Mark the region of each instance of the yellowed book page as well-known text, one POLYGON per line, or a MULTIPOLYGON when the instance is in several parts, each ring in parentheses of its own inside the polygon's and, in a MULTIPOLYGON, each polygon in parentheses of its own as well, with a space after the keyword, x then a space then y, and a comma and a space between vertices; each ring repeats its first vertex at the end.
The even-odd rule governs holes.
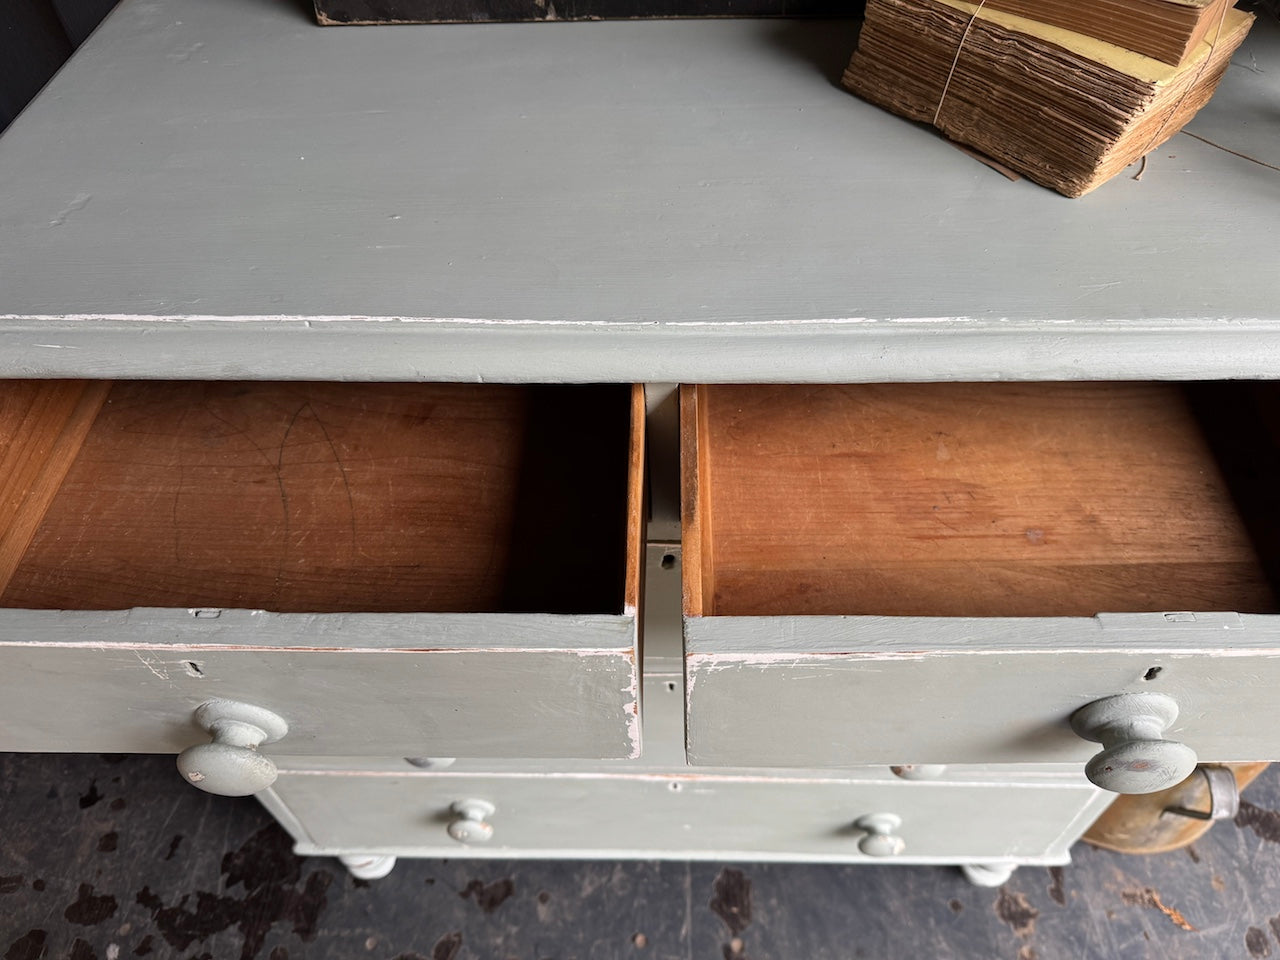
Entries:
MULTIPOLYGON (((1022 17, 959 0, 936 0, 941 4, 990 22, 1010 31, 1027 35, 1060 47, 1070 52, 1141 80, 1159 85, 1167 84, 1182 70, 1192 69, 1208 55, 1218 34, 1212 27, 1207 37, 1184 63, 1177 67, 1092 37, 1022 17)), ((1253 15, 1236 9, 1226 11, 1221 28, 1224 38, 1247 26, 1253 19, 1253 15)))

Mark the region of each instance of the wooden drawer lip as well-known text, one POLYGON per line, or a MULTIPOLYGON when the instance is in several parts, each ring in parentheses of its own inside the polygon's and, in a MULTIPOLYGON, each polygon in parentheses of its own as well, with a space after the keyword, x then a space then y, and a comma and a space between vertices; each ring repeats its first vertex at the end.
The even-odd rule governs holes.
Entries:
POLYGON ((885 862, 944 863, 1010 860, 1047 863, 1066 861, 1068 846, 1100 809, 1099 791, 1086 784, 1025 785, 920 783, 896 780, 849 783, 837 777, 824 781, 686 776, 530 776, 309 774, 289 771, 261 799, 293 832, 304 853, 381 852, 426 856, 571 858, 576 857, 708 858, 859 863, 885 862), (886 811, 900 813, 908 846, 905 855, 882 861, 859 853, 852 821, 862 814, 886 811), (497 807, 490 820, 496 830, 490 844, 462 846, 446 835, 452 801, 473 797, 487 799, 497 807))

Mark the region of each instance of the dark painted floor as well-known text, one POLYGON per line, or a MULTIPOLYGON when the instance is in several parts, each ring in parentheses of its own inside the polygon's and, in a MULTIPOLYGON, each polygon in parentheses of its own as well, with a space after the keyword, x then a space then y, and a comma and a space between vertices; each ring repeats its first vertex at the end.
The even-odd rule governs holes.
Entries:
POLYGON ((587 958, 750 960, 877 958, 1257 958, 1280 956, 1280 766, 1272 767, 1247 792, 1238 822, 1220 824, 1191 850, 1153 857, 1123 857, 1078 846, 1075 864, 1060 871, 1023 868, 1002 890, 976 889, 945 868, 489 861, 402 861, 389 878, 371 883, 355 882, 331 860, 294 858, 288 838, 253 801, 208 797, 179 782, 169 757, 28 756, 0 754, 0 953, 4 960, 158 958, 425 958, 429 960, 587 958))

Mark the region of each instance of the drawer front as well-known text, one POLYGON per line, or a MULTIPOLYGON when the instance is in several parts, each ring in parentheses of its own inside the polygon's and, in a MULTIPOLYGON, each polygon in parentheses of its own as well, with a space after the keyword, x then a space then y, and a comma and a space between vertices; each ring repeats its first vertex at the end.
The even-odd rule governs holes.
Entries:
POLYGON ((1157 694, 1173 700, 1179 711, 1159 739, 1186 743, 1203 762, 1247 761, 1280 756, 1280 703, 1273 693, 1280 680, 1280 626, 1273 617, 1177 614, 1112 616, 1077 620, 968 620, 913 618, 687 618, 686 690, 689 756, 693 763, 835 767, 866 763, 952 763, 1085 762, 1103 747, 1072 732, 1070 717, 1087 704, 1122 694, 1157 694))
POLYGON ((289 728, 264 754, 341 755, 628 758, 640 752, 637 635, 642 529, 643 397, 638 389, 417 384, 101 384, 0 382, 0 660, 6 688, 0 707, 0 750, 171 752, 209 739, 194 713, 206 701, 227 700, 271 711, 289 728))
POLYGON ((1272 585, 1280 571, 1280 531, 1267 478, 1280 475, 1280 430, 1280 389, 1260 384, 891 384, 871 385, 684 388, 682 396, 685 682, 689 758, 699 764, 838 767, 870 763, 1088 762, 1093 782, 1130 793, 1170 786, 1199 761, 1257 761, 1280 756, 1280 609, 1272 585), (1146 778, 1112 776, 1119 765, 1146 778))
POLYGON ((303 853, 384 852, 403 855, 489 857, 793 859, 841 862, 961 862, 989 860, 1065 861, 1067 848, 1107 802, 1088 785, 965 785, 930 783, 755 779, 692 775, 615 777, 479 777, 442 774, 407 776, 284 773, 263 800, 294 832, 303 853), (887 816, 888 843, 864 843, 871 830, 854 824, 874 815, 887 816), (470 808, 477 829, 458 831, 470 808), (451 827, 470 842, 453 839, 451 827))
POLYGON ((194 709, 210 699, 230 699, 272 710, 288 724, 289 734, 264 750, 275 755, 338 754, 575 757, 631 757, 640 750, 634 619, 619 617, 387 614, 271 614, 247 611, 139 610, 118 613, 0 611, 0 673, 9 679, 0 712, 0 751, 176 752, 209 737, 195 725, 194 709))

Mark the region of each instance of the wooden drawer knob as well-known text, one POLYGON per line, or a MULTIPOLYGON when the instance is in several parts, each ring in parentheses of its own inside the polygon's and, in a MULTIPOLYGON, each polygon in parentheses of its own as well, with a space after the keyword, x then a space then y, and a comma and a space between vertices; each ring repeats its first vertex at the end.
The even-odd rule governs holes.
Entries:
POLYGON ((277 768, 270 759, 257 752, 259 745, 281 739, 288 731, 287 723, 279 716, 261 707, 229 700, 215 699, 203 704, 195 710, 195 721, 212 735, 212 742, 189 747, 177 756, 177 766, 186 781, 206 792, 226 796, 247 796, 268 788, 277 779, 277 768))
POLYGON ((1071 725, 1076 734, 1086 740, 1102 743, 1104 749, 1089 761, 1085 769, 1087 777, 1097 786, 1121 794, 1144 794, 1167 789, 1187 778, 1197 765, 1197 756, 1191 748, 1179 742, 1163 739, 1163 735, 1178 716, 1178 704, 1167 695, 1150 693, 1121 694, 1096 701, 1077 710, 1071 717, 1071 725))
POLYGON ((447 829, 449 836, 457 842, 467 844, 488 842, 494 834, 494 827, 485 819, 495 814, 496 808, 492 803, 479 799, 468 799, 452 803, 451 810, 455 815, 455 819, 450 822, 447 829))
POLYGON ((906 846, 905 841, 895 833, 901 826, 901 817, 891 813, 879 813, 862 816, 853 823, 855 828, 864 831, 866 835, 859 840, 858 847, 863 854, 874 857, 886 857, 900 855, 905 851, 906 846))

